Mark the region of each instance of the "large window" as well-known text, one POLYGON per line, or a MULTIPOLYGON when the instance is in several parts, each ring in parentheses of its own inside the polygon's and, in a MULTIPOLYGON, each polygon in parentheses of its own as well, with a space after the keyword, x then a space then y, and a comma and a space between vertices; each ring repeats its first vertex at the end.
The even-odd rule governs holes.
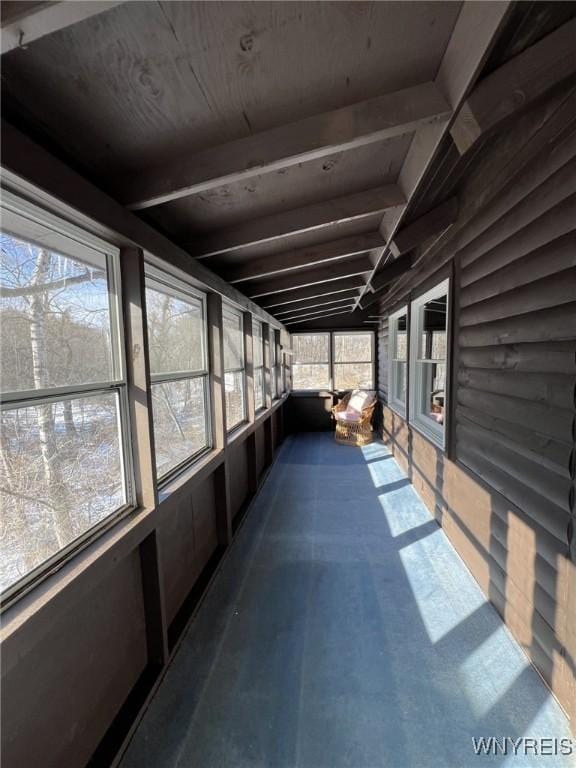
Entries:
POLYGON ((292 334, 293 359, 292 364, 292 390, 312 390, 335 389, 340 391, 359 389, 374 389, 374 333, 361 332, 323 332, 292 334))
POLYGON ((294 390, 322 390, 331 388, 330 351, 330 333, 311 333, 307 334, 292 334, 293 359, 292 374, 292 385, 294 390))
POLYGON ((360 389, 372 389, 374 380, 374 334, 362 332, 333 332, 333 371, 334 387, 337 391, 360 389))
POLYGON ((277 339, 277 333, 275 329, 271 327, 270 330, 270 340, 271 382, 272 398, 277 398, 281 395, 280 386, 281 386, 280 379, 280 370, 277 339))
POLYGON ((407 307, 405 306, 390 316, 388 321, 389 343, 388 397, 388 405, 404 417, 406 410, 406 393, 408 360, 407 307))
POLYGON ((410 384, 410 421, 440 447, 444 446, 446 406, 447 344, 448 292, 448 279, 413 302, 411 308, 411 328, 410 357, 411 361, 410 384))
POLYGON ((164 478, 210 446, 210 432, 208 398, 208 377, 206 343, 205 303, 203 295, 170 275, 146 264, 146 297, 156 469, 158 478, 164 478))
POLYGON ((223 333, 226 411, 226 420, 227 430, 231 431, 246 420, 245 383, 245 363, 244 344, 243 321, 242 314, 227 306, 223 306, 223 333))
POLYGON ((263 353, 264 343, 262 323, 253 319, 253 356, 254 378, 254 389, 255 411, 265 407, 264 374, 264 355, 263 353))
POLYGON ((0 386, 1 392, 0 489, 2 516, 0 590, 11 593, 71 551, 133 502, 119 290, 118 253, 112 246, 3 191, 0 282, 0 386))

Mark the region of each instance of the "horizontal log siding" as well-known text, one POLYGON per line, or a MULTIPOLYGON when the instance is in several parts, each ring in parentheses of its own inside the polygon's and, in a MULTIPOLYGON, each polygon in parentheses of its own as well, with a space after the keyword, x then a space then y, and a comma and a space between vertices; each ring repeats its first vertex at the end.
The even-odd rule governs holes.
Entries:
MULTIPOLYGON (((457 279, 454 336, 456 366, 451 403, 452 437, 449 459, 388 408, 384 407, 384 433, 423 499, 438 519, 482 587, 572 719, 576 718, 576 686, 574 679, 576 652, 575 485, 576 383, 576 133, 571 127, 527 161, 523 170, 457 230, 432 263, 425 264, 402 285, 407 294, 428 284, 436 269, 454 259, 457 279)), ((381 356, 379 395, 385 403, 387 395, 387 366, 381 356)), ((392 309, 391 298, 381 300, 380 311, 384 316, 392 309)), ((473 185, 463 191, 469 198, 475 193, 473 185)), ((488 155, 496 150, 489 144, 483 151, 488 155)), ((387 349, 380 340, 382 357, 387 349)))

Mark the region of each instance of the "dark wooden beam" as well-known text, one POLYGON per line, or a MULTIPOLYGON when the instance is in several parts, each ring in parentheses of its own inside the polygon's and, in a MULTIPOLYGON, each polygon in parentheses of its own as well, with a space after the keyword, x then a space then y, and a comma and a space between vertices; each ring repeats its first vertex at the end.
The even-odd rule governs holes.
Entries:
POLYGON ((302 301, 293 302, 287 305, 281 305, 278 309, 281 311, 274 311, 274 315, 281 320, 283 316, 291 313, 297 310, 307 310, 326 307, 335 308, 339 308, 335 305, 351 302, 355 296, 358 290, 352 289, 353 290, 343 292, 343 294, 337 294, 334 296, 320 297, 302 301))
POLYGON ((365 255, 349 259, 343 259, 328 263, 320 267, 300 270, 286 275, 277 276, 264 280, 246 284, 245 289, 248 296, 255 298, 296 289, 341 278, 357 276, 371 271, 373 265, 369 256, 365 255))
POLYGON ((334 316, 346 314, 351 314, 350 308, 345 310, 337 311, 327 314, 320 317, 310 317, 302 319, 295 319, 290 321, 286 323, 287 326, 298 325, 305 323, 314 321, 327 319, 334 316))
POLYGON ((367 295, 361 303, 361 308, 364 309, 378 301, 380 297, 379 294, 393 281, 408 271, 412 266, 412 258, 410 253, 399 258, 384 266, 376 275, 372 280, 372 286, 373 291, 371 295, 367 295))
POLYGON ((273 308, 283 305, 302 300, 323 297, 328 297, 337 298, 340 293, 347 292, 353 289, 360 289, 365 283, 362 277, 356 276, 313 285, 303 288, 295 290, 286 290, 282 292, 269 295, 259 300, 259 305, 264 308, 272 310, 273 308))
POLYGON ((256 219, 218 232, 187 244, 189 251, 197 259, 202 259, 264 244, 282 245, 288 248, 295 238, 305 232, 317 231, 357 222, 383 214, 385 210, 400 208, 406 201, 398 186, 392 184, 367 190, 351 195, 336 198, 316 204, 256 219))
POLYGON ((88 1, 67 0, 66 2, 2 2, 2 13, 1 54, 3 54, 17 48, 25 48, 34 41, 115 7, 122 2, 92 0, 88 1))
POLYGON ((433 83, 428 82, 249 136, 181 158, 169 167, 161 167, 130 178, 127 186, 118 190, 118 197, 131 209, 142 209, 285 168, 415 131, 421 126, 448 120, 451 111, 440 89, 433 83))
POLYGON ((427 240, 436 235, 440 235, 445 231, 456 221, 458 213, 458 202, 456 198, 446 201, 424 215, 399 230, 390 244, 390 250, 395 258, 419 246, 427 240))
POLYGON ((568 22, 506 63, 482 80, 463 104, 450 130, 453 139, 460 153, 464 154, 483 134, 499 125, 510 116, 522 109, 554 86, 576 73, 576 18, 568 22))
POLYGON ((328 262, 365 253, 383 245, 382 236, 377 232, 373 232, 332 241, 309 247, 258 258, 223 272, 223 276, 229 283, 237 283, 259 277, 264 277, 322 264, 328 262))

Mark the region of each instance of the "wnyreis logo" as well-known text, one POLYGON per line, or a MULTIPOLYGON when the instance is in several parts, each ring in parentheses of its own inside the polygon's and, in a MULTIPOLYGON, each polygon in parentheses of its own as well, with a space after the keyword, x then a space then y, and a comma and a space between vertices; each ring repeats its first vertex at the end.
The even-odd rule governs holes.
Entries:
POLYGON ((513 755, 525 756, 531 755, 547 757, 576 755, 576 740, 569 737, 560 738, 552 737, 541 737, 537 738, 523 737, 516 738, 492 736, 488 737, 472 737, 474 753, 478 756, 513 755))

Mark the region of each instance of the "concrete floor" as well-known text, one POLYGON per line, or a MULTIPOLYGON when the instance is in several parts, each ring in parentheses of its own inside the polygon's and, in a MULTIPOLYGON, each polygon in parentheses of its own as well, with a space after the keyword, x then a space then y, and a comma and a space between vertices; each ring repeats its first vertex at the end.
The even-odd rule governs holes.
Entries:
POLYGON ((358 449, 335 445, 331 434, 302 434, 287 441, 225 559, 161 686, 124 757, 121 768, 462 768, 483 766, 574 766, 574 757, 525 755, 522 743, 518 755, 475 756, 472 737, 535 737, 570 738, 567 720, 494 611, 392 457, 381 443, 358 449))

